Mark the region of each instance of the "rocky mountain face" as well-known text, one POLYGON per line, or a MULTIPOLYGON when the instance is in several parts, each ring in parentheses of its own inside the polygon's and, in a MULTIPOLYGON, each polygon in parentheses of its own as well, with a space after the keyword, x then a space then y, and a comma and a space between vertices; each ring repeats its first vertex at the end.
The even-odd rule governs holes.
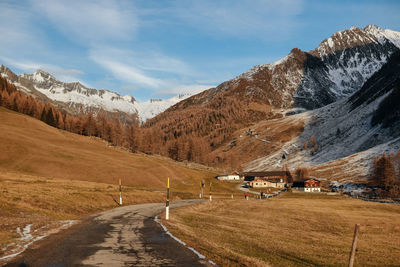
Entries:
POLYGON ((387 62, 363 84, 359 90, 350 96, 320 108, 291 116, 286 117, 296 121, 305 121, 305 127, 298 137, 285 143, 278 152, 271 153, 247 164, 248 170, 258 170, 271 166, 282 167, 276 163, 281 161, 282 153, 287 153, 288 160, 286 163, 290 166, 296 166, 322 164, 329 162, 334 166, 330 171, 337 172, 341 167, 336 166, 340 162, 350 168, 345 172, 358 174, 368 175, 370 163, 373 158, 383 153, 396 153, 400 148, 400 50, 391 55, 387 62), (310 149, 310 141, 313 136, 317 149, 310 149), (308 149, 304 149, 304 142, 308 145, 308 149))
POLYGON ((307 141, 311 136, 315 136, 318 141, 319 147, 318 151, 313 155, 313 161, 318 163, 344 157, 373 148, 379 145, 394 141, 400 144, 400 123, 399 107, 400 71, 400 51, 397 51, 389 60, 385 65, 368 80, 365 83, 359 91, 349 97, 317 110, 312 113, 312 117, 300 138, 307 141))
POLYGON ((111 115, 117 115, 122 121, 130 123, 137 117, 140 121, 144 121, 158 114, 174 104, 187 97, 187 95, 174 97, 166 100, 150 100, 146 102, 138 102, 133 96, 127 95, 123 95, 104 89, 100 90, 88 88, 78 82, 66 83, 58 80, 50 74, 42 70, 39 70, 32 74, 26 74, 16 75, 9 69, 2 65, 0 69, 1 76, 5 77, 20 90, 39 99, 44 102, 49 102, 73 114, 92 112, 105 112, 111 115))

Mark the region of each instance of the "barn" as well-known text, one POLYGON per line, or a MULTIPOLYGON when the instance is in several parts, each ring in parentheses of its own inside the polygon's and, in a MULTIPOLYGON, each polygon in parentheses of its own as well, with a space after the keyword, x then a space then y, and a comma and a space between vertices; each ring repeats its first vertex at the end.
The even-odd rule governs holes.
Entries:
POLYGON ((242 179, 247 182, 253 181, 256 180, 266 180, 283 183, 292 183, 293 181, 292 177, 289 171, 267 171, 263 172, 245 172, 240 174, 241 179, 242 179))

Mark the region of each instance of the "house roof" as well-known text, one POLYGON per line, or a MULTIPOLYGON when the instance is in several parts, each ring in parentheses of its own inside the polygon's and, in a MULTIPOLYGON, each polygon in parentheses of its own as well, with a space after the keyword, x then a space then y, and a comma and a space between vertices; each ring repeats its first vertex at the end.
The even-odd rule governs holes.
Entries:
POLYGON ((306 178, 304 181, 314 180, 318 182, 320 182, 320 180, 315 178, 309 177, 311 178, 306 178))
POLYGON ((239 173, 235 172, 233 173, 221 174, 217 175, 217 177, 226 176, 239 176, 239 173))
POLYGON ((293 188, 300 187, 304 187, 305 185, 304 181, 294 181, 292 185, 293 188))
POLYGON ((286 176, 290 176, 290 173, 287 171, 266 171, 264 172, 246 172, 239 174, 242 176, 244 176, 249 177, 247 176, 256 177, 262 177, 279 176, 283 177, 286 176))

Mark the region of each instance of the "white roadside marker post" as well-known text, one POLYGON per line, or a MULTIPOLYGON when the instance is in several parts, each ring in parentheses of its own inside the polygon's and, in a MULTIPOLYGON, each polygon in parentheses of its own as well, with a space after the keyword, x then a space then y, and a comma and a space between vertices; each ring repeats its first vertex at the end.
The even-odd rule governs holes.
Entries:
POLYGON ((120 199, 119 204, 122 205, 122 190, 121 179, 119 179, 119 185, 120 199))
POLYGON ((201 198, 203 198, 204 194, 205 180, 203 179, 201 183, 201 198))
POLYGON ((169 182, 169 178, 168 176, 167 187, 167 193, 166 208, 166 215, 165 219, 168 220, 169 220, 169 192, 170 194, 169 189, 170 189, 169 182))
POLYGON ((212 192, 211 191, 212 187, 211 186, 212 186, 212 182, 210 182, 210 192, 209 200, 212 201, 212 192))

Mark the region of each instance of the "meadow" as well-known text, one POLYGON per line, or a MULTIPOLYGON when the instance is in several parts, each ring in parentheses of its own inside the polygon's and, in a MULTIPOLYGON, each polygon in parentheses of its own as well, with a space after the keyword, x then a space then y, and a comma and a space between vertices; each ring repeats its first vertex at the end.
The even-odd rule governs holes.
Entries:
POLYGON ((163 221, 169 230, 176 236, 219 265, 226 266, 343 266, 347 265, 352 242, 355 224, 361 224, 355 261, 355 266, 399 266, 400 252, 400 205, 374 203, 338 196, 329 196, 322 194, 292 193, 286 193, 278 197, 266 200, 251 199, 247 201, 241 199, 215 201, 184 208, 171 212, 169 221, 163 221))

